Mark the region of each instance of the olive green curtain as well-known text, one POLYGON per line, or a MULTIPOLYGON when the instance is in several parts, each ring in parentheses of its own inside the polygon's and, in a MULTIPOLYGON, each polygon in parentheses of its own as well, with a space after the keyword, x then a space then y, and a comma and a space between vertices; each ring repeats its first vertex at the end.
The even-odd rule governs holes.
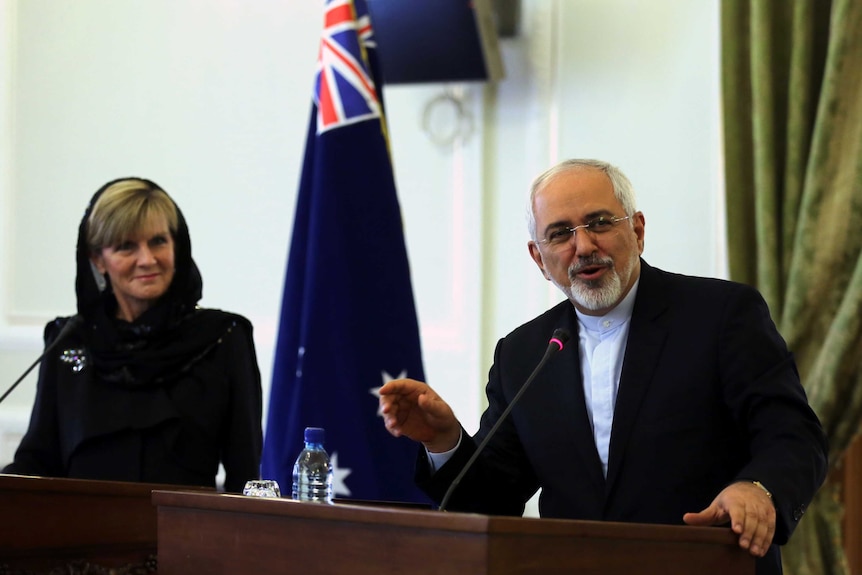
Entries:
MULTIPOLYGON (((731 278, 758 287, 766 299, 776 323, 795 355, 810 402, 822 420, 830 441, 830 466, 834 468, 862 425, 862 0, 722 0, 722 79, 725 137, 726 193, 731 278)), ((840 488, 834 473, 817 496, 783 552, 787 575, 842 575, 849 572, 842 548, 840 488)))

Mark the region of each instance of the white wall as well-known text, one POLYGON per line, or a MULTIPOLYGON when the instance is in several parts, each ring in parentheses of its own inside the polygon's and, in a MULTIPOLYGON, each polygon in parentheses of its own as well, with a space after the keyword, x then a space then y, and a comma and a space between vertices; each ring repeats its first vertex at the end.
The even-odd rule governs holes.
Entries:
MULTIPOLYGON (((76 227, 88 198, 105 180, 137 174, 159 182, 178 201, 190 224, 195 256, 205 278, 203 305, 241 312, 254 322, 262 374, 268 387, 281 290, 306 127, 323 2, 283 0, 0 0, 0 389, 5 389, 41 351, 41 328, 51 317, 74 313, 74 251, 76 227)), ((722 229, 718 52, 718 0, 522 0, 522 34, 501 44, 508 77, 494 87, 479 84, 390 87, 385 93, 429 382, 443 393, 470 430, 476 426, 483 404, 484 380, 496 339, 560 299, 529 261, 523 213, 530 178, 559 159, 573 156, 596 157, 617 163, 633 180, 647 223, 646 258, 653 264, 690 274, 725 275, 722 229), (433 141, 422 125, 427 116, 435 133, 447 133, 458 120, 472 128, 450 145, 433 141)), ((32 374, 0 408, 0 425, 8 430, 25 426, 36 383, 32 374)), ((0 461, 9 458, 8 448, 0 441, 0 461)))

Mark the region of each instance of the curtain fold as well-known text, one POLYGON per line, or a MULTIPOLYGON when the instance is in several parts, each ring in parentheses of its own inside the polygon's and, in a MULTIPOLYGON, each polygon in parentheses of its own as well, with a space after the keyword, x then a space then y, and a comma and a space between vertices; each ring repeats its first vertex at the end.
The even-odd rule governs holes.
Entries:
MULTIPOLYGON (((830 465, 834 468, 858 432, 862 421, 862 3, 858 0, 722 0, 722 83, 724 110, 729 262, 732 279, 754 285, 763 293, 778 326, 795 356, 811 404, 823 422, 830 441, 830 465)), ((842 551, 840 485, 836 484, 841 474, 832 473, 783 552, 786 572, 791 575, 837 575, 849 573, 842 551)))

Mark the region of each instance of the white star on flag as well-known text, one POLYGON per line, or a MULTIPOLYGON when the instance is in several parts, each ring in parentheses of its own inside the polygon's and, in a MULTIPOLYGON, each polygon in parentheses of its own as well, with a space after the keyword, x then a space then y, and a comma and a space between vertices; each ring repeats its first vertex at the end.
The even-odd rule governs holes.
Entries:
POLYGON ((330 461, 333 471, 333 496, 351 496, 351 491, 347 486, 345 480, 352 472, 352 470, 348 468, 339 468, 338 463, 338 456, 337 452, 333 452, 330 461))
MULTIPOLYGON (((392 377, 389 373, 384 370, 381 374, 383 381, 384 385, 390 381, 397 379, 402 379, 407 377, 407 371, 403 370, 397 377, 392 377)), ((379 400, 380 396, 379 391, 382 386, 378 386, 380 387, 370 388, 368 392, 378 399, 378 404, 377 415, 382 417, 382 413, 381 408, 379 404, 379 400)))

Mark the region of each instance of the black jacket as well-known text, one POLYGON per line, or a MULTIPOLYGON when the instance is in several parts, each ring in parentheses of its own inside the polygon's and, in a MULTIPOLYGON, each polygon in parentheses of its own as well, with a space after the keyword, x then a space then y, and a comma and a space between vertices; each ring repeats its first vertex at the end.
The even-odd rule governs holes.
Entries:
MULTIPOLYGON (((217 310, 199 310, 195 313, 213 316, 211 322, 225 325, 223 336, 201 356, 159 385, 123 386, 99 376, 81 336, 82 328, 75 330, 42 362, 30 424, 12 462, 2 472, 28 475, 191 485, 214 486, 220 462, 226 471, 225 490, 240 492, 247 480, 258 477, 262 442, 261 421, 262 406, 260 380, 252 337, 251 325, 244 317, 217 310)), ((48 323, 45 332, 46 345, 52 343, 66 319, 48 323)))

